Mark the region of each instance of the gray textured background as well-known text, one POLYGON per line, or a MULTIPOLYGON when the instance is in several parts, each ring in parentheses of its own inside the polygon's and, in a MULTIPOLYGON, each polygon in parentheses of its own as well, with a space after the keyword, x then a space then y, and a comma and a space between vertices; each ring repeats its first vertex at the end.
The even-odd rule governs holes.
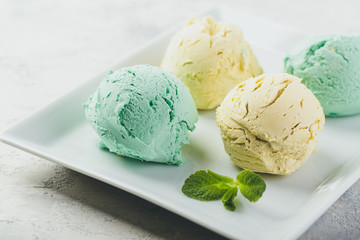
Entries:
MULTIPOLYGON (((180 2, 153 0, 119 1, 115 0, 97 1, 75 0, 38 1, 10 0, 0 0, 0 131, 72 88, 115 60, 130 52, 143 43, 175 24, 183 21, 214 3, 229 6, 243 12, 260 16, 300 28, 308 32, 317 33, 330 33, 335 32, 360 33, 359 1, 310 0, 296 1, 283 0, 265 1, 256 0, 212 1, 184 0, 180 2)), ((204 239, 222 239, 218 235, 174 214, 132 195, 103 183, 0 143, 0 239, 204 239)), ((312 226, 300 239, 360 239, 360 182, 358 181, 316 222, 312 226)))

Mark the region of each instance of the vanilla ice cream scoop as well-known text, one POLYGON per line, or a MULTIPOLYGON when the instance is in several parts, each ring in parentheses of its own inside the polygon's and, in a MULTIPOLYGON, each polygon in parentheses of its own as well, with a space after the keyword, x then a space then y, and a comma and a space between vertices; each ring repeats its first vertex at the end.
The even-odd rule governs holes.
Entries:
POLYGON ((312 92, 302 84, 300 79, 292 75, 282 74, 264 74, 255 78, 251 78, 236 86, 225 98, 221 105, 217 110, 217 124, 220 129, 225 149, 232 161, 240 167, 258 172, 289 175, 299 168, 316 148, 317 142, 316 137, 323 127, 325 120, 323 110, 319 102, 312 92))
POLYGON ((250 77, 256 76, 262 73, 262 70, 248 43, 244 41, 242 32, 236 25, 217 23, 210 17, 204 18, 192 19, 175 34, 170 43, 167 49, 161 65, 166 70, 172 72, 187 86, 191 93, 198 109, 212 109, 218 106, 226 95, 234 86, 250 77))

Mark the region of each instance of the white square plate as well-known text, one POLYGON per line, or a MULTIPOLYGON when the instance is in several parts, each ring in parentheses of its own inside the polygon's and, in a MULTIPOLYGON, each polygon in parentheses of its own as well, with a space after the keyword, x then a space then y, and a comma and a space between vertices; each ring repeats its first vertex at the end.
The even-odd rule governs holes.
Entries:
MULTIPOLYGON (((102 72, 72 91, 3 133, 0 139, 9 144, 49 160, 127 191, 174 212, 226 237, 240 239, 289 239, 298 237, 305 230, 349 187, 360 177, 360 158, 358 153, 360 144, 360 116, 327 119, 324 130, 319 137, 319 150, 313 154, 305 165, 291 176, 283 176, 263 175, 267 185, 267 189, 262 198, 255 204, 249 202, 241 196, 237 197, 237 208, 235 212, 226 211, 221 201, 203 202, 188 198, 182 194, 181 189, 185 179, 191 174, 200 169, 209 169, 223 175, 235 177, 240 169, 233 164, 224 150, 218 129, 215 124, 215 111, 200 111, 197 127, 191 135, 191 144, 182 148, 186 161, 182 166, 172 166, 138 161, 133 159, 123 158, 102 150, 96 147, 97 137, 86 121, 82 105, 98 86, 103 74, 109 70, 136 64, 146 64, 159 65, 167 45, 176 27, 150 42, 146 45, 102 72)), ((218 20, 236 23, 243 29, 245 38, 251 45, 265 72, 282 72, 282 60, 286 52, 298 41, 304 38, 304 34, 290 28, 255 17, 242 14, 226 8, 216 8, 206 13, 218 20)))

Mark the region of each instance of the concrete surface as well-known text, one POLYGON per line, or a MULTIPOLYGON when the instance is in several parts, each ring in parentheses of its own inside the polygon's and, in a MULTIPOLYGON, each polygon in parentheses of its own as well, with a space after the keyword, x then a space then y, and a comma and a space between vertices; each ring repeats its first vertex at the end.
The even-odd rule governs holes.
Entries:
MULTIPOLYGON (((263 17, 295 26, 309 32, 320 33, 342 32, 351 33, 360 32, 359 2, 355 0, 349 1, 278 0, 272 1, 249 0, 217 1, 197 1, 193 0, 173 1, 147 0, 125 1, 108 0, 104 1, 66 0, 46 1, 0 0, 0 131, 67 91, 99 70, 174 24, 183 21, 211 4, 223 4, 250 14, 257 14, 263 17)), ((132 195, 103 183, 3 144, 0 144, 0 239, 221 239, 222 237, 185 219, 132 195)), ((316 222, 299 239, 360 239, 360 182, 358 181, 316 222)))

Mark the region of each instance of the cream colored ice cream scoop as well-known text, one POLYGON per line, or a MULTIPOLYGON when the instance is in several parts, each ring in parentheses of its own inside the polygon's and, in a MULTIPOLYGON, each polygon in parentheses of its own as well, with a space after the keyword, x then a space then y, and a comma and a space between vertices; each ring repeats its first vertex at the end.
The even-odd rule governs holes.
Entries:
POLYGON ((299 168, 316 148, 317 140, 315 138, 322 129, 325 121, 323 110, 319 102, 310 90, 303 85, 300 79, 292 75, 280 73, 278 74, 264 74, 255 78, 251 78, 238 85, 228 93, 221 105, 217 110, 217 124, 220 129, 225 149, 232 161, 240 167, 258 172, 289 175, 299 168))
POLYGON ((261 74, 262 70, 248 43, 244 41, 242 32, 236 25, 230 24, 217 23, 210 17, 204 18, 192 19, 175 34, 170 43, 167 49, 161 65, 166 70, 172 72, 187 86, 191 93, 198 109, 212 109, 218 106, 226 95, 234 86, 250 77, 261 74))

